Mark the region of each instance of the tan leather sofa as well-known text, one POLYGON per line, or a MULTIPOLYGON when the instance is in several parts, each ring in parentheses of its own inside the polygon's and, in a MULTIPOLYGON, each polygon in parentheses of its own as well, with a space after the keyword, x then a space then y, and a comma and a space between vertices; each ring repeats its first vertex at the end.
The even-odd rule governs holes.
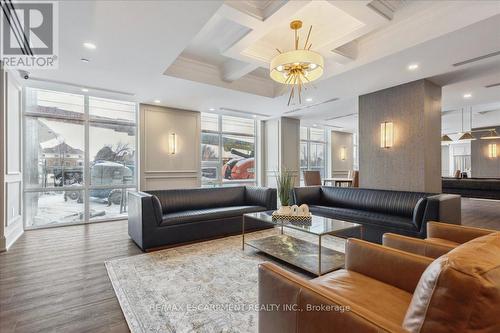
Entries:
POLYGON ((433 258, 437 258, 453 249, 459 245, 479 237, 496 232, 494 230, 443 223, 435 222, 428 222, 427 227, 427 239, 419 239, 391 233, 387 233, 383 235, 383 245, 408 252, 433 258))
POLYGON ((259 329, 259 333, 276 332, 314 333, 329 332, 411 332, 433 333, 456 332, 478 332, 487 333, 500 332, 500 233, 493 233, 473 240, 457 247, 436 260, 426 257, 350 238, 346 244, 346 259, 345 268, 311 280, 305 279, 271 263, 264 263, 259 266, 259 329))

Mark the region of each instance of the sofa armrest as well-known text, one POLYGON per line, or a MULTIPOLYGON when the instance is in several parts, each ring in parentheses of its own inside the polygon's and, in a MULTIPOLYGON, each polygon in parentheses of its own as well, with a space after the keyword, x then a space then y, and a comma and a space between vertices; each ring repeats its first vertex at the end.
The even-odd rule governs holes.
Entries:
POLYGON ((409 253, 403 251, 364 241, 357 239, 351 238, 346 241, 346 251, 345 268, 359 273, 407 291, 413 293, 422 274, 433 259, 422 256, 409 253))
POLYGON ((272 263, 265 262, 259 265, 259 290, 258 294, 259 302, 259 333, 276 332, 289 333, 302 332, 306 333, 339 332, 403 332, 402 328, 385 319, 375 315, 368 309, 356 304, 356 300, 345 299, 324 287, 285 270, 272 263), (321 310, 315 310, 323 304, 335 309, 321 310))
POLYGON ((451 241, 462 244, 476 238, 495 232, 494 230, 485 229, 458 225, 453 225, 446 223, 441 223, 432 221, 427 223, 427 236, 430 238, 439 238, 451 241))
POLYGON ((314 205, 319 204, 321 200, 321 186, 307 186, 303 187, 295 187, 292 191, 294 204, 299 205, 303 204, 314 205))
MULTIPOLYGON (((428 198, 424 197, 418 200, 413 211, 413 214, 412 219, 413 223, 418 230, 422 230, 422 224, 425 224, 425 220, 424 218, 426 213, 427 207, 427 199, 428 198)), ((435 218, 437 218, 437 208, 435 211, 435 218)))
POLYGON ((147 237, 153 233, 147 231, 156 228, 161 222, 162 217, 161 214, 161 207, 158 198, 150 194, 142 192, 129 192, 128 197, 128 231, 129 235, 142 250, 146 250, 148 246, 148 241, 147 237))
POLYGON ((276 210, 277 204, 277 196, 276 189, 272 188, 261 187, 257 187, 245 186, 245 200, 247 204, 266 207, 267 210, 276 210))
POLYGON ((385 233, 383 236, 383 244, 384 246, 415 254, 431 258, 437 258, 444 254, 445 254, 455 248, 452 246, 441 244, 436 244, 422 239, 409 237, 391 233, 385 233))

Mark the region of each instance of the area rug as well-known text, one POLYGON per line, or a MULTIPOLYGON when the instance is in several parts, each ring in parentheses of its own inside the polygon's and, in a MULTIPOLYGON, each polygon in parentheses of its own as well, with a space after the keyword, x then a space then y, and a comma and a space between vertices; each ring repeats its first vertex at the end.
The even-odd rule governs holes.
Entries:
MULTIPOLYGON (((258 264, 265 261, 273 261, 273 259, 248 247, 242 252, 240 235, 225 238, 113 260, 104 263, 123 312, 132 333, 163 332, 256 332, 258 316, 257 310, 258 274, 258 264)), ((322 239, 324 246, 344 253, 344 240, 327 236, 322 239)), ((276 234, 276 230, 272 229, 246 234, 245 238, 251 239, 276 234)), ((311 237, 302 233, 299 238, 311 237)), ((317 242, 317 238, 309 238, 313 242, 317 242)), ((284 268, 291 270, 290 265, 284 268)))

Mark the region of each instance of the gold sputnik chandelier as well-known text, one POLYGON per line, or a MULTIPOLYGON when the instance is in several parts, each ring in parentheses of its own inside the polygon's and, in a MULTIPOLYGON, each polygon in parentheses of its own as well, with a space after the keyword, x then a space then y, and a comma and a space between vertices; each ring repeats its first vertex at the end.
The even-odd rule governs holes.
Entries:
POLYGON ((286 85, 291 85, 291 89, 288 101, 288 106, 294 98, 297 98, 300 105, 302 102, 301 94, 303 89, 305 90, 307 84, 321 77, 324 69, 324 62, 323 57, 319 54, 310 50, 312 43, 309 43, 312 27, 310 26, 303 48, 299 49, 299 39, 298 30, 302 28, 302 21, 295 20, 290 23, 290 27, 295 33, 295 49, 291 51, 286 52, 276 49, 279 54, 271 60, 270 67, 270 75, 273 80, 286 85))

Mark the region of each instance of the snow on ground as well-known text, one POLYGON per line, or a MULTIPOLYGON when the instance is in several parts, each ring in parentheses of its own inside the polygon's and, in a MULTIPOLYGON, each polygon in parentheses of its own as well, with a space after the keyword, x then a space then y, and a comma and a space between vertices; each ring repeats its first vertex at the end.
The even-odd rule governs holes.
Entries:
MULTIPOLYGON (((69 198, 65 201, 63 192, 48 192, 40 195, 38 199, 38 209, 34 212, 28 212, 27 217, 32 216, 32 226, 40 226, 64 223, 83 222, 83 216, 84 204, 69 198)), ((106 201, 102 199, 90 198, 90 208, 91 220, 106 219, 121 217, 126 217, 126 212, 120 214, 120 205, 113 204, 109 207, 106 201)), ((27 205, 28 210, 31 205, 27 205)), ((36 197, 32 199, 36 200, 36 197)))

